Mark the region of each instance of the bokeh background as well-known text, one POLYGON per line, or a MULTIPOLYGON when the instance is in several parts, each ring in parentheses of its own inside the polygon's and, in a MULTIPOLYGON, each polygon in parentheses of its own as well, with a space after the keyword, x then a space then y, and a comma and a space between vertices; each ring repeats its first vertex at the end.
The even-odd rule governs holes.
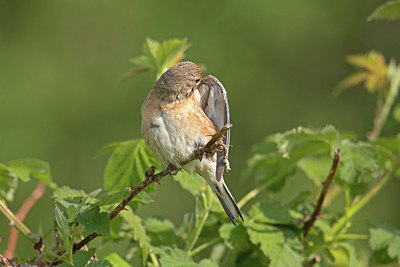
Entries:
MULTIPOLYGON (((130 0, 110 1, 97 0, 79 1, 0 1, 0 163, 31 156, 50 162, 54 181, 59 185, 68 185, 90 191, 102 186, 106 156, 93 159, 94 153, 108 143, 140 137, 140 106, 154 83, 150 73, 141 74, 116 87, 117 80, 132 66, 128 59, 141 53, 142 44, 146 37, 161 40, 187 37, 192 46, 186 54, 186 59, 207 65, 207 73, 218 77, 228 90, 233 125, 230 157, 232 168, 226 179, 235 198, 239 199, 254 186, 252 179, 242 179, 242 172, 252 147, 269 134, 290 129, 297 126, 321 127, 333 123, 338 129, 355 132, 363 139, 372 126, 375 98, 360 87, 349 90, 336 99, 331 92, 352 69, 345 61, 345 55, 353 53, 362 53, 375 49, 400 61, 399 23, 367 22, 366 18, 382 1, 365 0, 347 1, 292 0, 284 1, 240 1, 236 0, 206 1, 134 1, 130 0)), ((195 200, 171 179, 166 178, 153 196, 156 201, 139 212, 145 217, 154 214, 164 215, 176 223, 180 222, 184 213, 193 210, 195 200)), ((385 220, 400 228, 400 216, 398 208, 400 182, 393 179, 380 195, 359 214, 354 224, 363 230, 367 220, 385 220)), ((50 229, 53 222, 53 210, 50 189, 25 219, 31 229, 50 229)), ((16 210, 31 191, 35 182, 20 185, 10 209, 16 210)), ((32 244, 22 237, 17 249, 17 255, 25 256, 33 254, 32 244)), ((6 219, 0 215, 0 238, 7 238, 9 229, 6 219)), ((0 252, 7 246, 4 239, 0 244, 0 252)))

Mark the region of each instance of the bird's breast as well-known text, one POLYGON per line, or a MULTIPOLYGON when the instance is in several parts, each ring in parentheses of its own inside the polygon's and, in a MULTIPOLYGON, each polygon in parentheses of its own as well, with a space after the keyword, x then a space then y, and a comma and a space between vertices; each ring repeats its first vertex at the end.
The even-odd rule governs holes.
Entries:
POLYGON ((146 107, 142 108, 142 132, 147 144, 156 156, 160 160, 165 164, 171 163, 179 166, 179 162, 183 161, 191 156, 194 150, 198 149, 200 146, 204 146, 215 132, 214 126, 197 103, 194 94, 193 97, 173 105, 169 104, 156 109, 152 108, 148 109, 146 107))

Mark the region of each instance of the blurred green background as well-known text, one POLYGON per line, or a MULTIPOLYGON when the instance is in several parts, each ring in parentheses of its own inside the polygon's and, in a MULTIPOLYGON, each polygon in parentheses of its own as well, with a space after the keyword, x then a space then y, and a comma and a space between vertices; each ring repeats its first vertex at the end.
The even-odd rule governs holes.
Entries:
MULTIPOLYGON (((35 157, 50 162, 54 181, 59 185, 68 185, 90 191, 102 186, 104 169, 107 157, 92 159, 96 150, 109 143, 140 137, 140 106, 154 83, 150 73, 141 74, 116 88, 115 83, 132 65, 128 59, 141 53, 142 44, 147 36, 160 41, 167 39, 187 37, 192 46, 187 53, 186 59, 207 65, 207 73, 218 77, 228 90, 233 125, 230 157, 232 169, 225 179, 237 201, 254 186, 253 181, 242 179, 242 172, 251 147, 269 134, 299 126, 320 127, 331 123, 341 130, 353 131, 363 139, 372 126, 375 98, 360 88, 351 89, 335 99, 330 92, 353 69, 345 63, 345 55, 377 49, 387 56, 400 60, 399 23, 367 22, 366 18, 382 1, 320 1, 316 0, 300 1, 179 1, 175 0, 165 1, 8 1, 0 0, 0 162, 29 157, 35 157)), ((193 211, 194 199, 167 177, 153 196, 156 201, 139 212, 144 216, 158 214, 166 216, 176 223, 180 222, 184 213, 193 211)), ((399 180, 392 180, 380 195, 362 211, 355 223, 362 228, 366 220, 385 220, 400 228, 400 214, 394 204, 400 201, 399 180)), ((26 218, 26 224, 35 231, 39 228, 51 229, 53 212, 50 189, 26 218)), ((34 182, 20 185, 11 207, 15 212, 34 187, 34 182)), ((18 246, 17 255, 33 255, 32 244, 22 237, 18 246)), ((0 215, 0 238, 7 238, 9 230, 7 220, 0 215)), ((7 246, 4 239, 0 244, 0 252, 7 246)))

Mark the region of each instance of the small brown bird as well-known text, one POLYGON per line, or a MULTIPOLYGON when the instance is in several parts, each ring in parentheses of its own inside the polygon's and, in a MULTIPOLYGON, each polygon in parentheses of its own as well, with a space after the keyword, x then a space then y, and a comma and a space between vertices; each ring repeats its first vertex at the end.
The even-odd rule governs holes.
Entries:
POLYGON ((227 156, 230 139, 230 129, 225 135, 223 141, 225 149, 212 156, 207 156, 201 160, 194 160, 183 166, 179 163, 192 156, 193 152, 204 146, 218 130, 230 122, 229 109, 226 90, 217 78, 210 75, 204 78, 202 72, 197 65, 191 62, 182 62, 173 66, 162 75, 146 98, 141 108, 142 122, 142 134, 147 144, 162 164, 166 166, 172 164, 191 173, 197 173, 204 178, 216 194, 229 219, 235 224, 235 218, 240 217, 243 222, 243 217, 228 188, 224 181, 223 174, 225 169, 228 165, 227 156))

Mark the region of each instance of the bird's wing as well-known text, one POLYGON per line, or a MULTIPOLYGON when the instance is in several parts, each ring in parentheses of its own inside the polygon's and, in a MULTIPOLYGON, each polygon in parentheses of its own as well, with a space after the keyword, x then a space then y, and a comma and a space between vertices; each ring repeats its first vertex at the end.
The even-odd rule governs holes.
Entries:
MULTIPOLYGON (((217 131, 230 122, 229 106, 228 104, 227 93, 224 87, 216 77, 209 75, 202 80, 198 88, 201 98, 201 104, 203 109, 205 113, 213 123, 217 130, 217 131)), ((219 152, 217 154, 217 164, 216 175, 217 181, 221 181, 225 167, 229 167, 227 159, 228 155, 228 150, 230 142, 230 129, 224 134, 223 142, 226 148, 225 151, 219 152)))

